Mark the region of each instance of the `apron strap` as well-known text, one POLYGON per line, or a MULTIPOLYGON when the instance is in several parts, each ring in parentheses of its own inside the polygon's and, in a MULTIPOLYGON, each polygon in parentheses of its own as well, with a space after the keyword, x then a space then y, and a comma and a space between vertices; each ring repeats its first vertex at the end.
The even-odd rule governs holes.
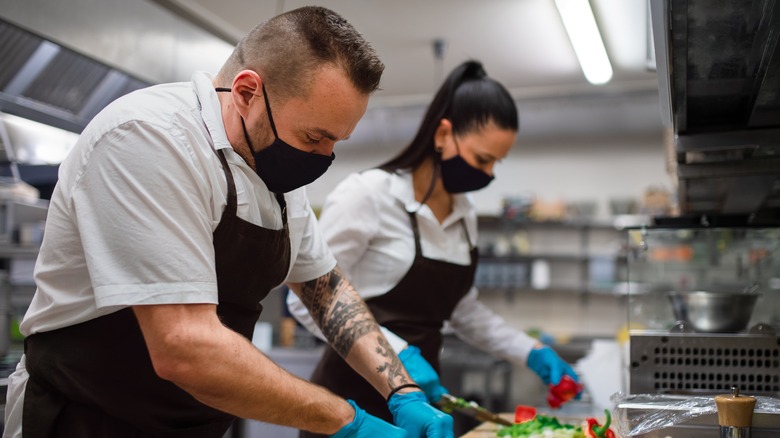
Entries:
MULTIPOLYGON (((409 214, 415 242, 415 250, 417 255, 422 255, 420 239, 419 227, 416 215, 416 212, 407 212, 409 214)), ((461 225, 470 250, 476 246, 476 242, 472 243, 471 238, 469 233, 465 222, 465 218, 463 218, 459 221, 461 225)))
POLYGON ((417 257, 422 255, 419 230, 418 223, 416 215, 416 212, 408 212, 410 218, 415 244, 415 249, 417 257))
POLYGON ((280 207, 283 223, 283 225, 286 229, 287 225, 287 207, 285 199, 283 194, 281 193, 275 193, 275 196, 278 203, 280 207))
POLYGON ((468 244, 469 244, 469 248, 472 249, 476 246, 476 242, 472 243, 465 221, 465 218, 462 218, 460 221, 461 224, 468 244))

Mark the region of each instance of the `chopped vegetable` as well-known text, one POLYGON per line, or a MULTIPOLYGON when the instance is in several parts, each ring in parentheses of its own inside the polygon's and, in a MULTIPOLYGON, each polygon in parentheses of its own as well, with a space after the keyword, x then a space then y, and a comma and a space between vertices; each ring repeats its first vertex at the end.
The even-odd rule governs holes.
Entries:
POLYGON ((532 406, 518 405, 515 410, 514 423, 520 423, 531 420, 536 416, 536 408, 532 406))
POLYGON ((605 409, 606 420, 603 426, 599 425, 598 421, 594 418, 590 418, 586 419, 586 438, 614 438, 617 436, 615 434, 609 427, 611 423, 611 415, 609 410, 605 409))
POLYGON ((561 424, 557 418, 543 415, 537 415, 531 420, 509 426, 501 427, 498 432, 498 437, 519 438, 585 438, 582 428, 573 425, 565 424, 561 424))

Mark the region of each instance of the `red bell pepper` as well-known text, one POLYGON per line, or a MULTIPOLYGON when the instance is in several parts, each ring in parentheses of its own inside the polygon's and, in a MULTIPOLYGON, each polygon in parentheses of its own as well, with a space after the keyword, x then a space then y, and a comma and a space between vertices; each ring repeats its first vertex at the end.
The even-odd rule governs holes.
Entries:
POLYGON ((604 426, 600 425, 596 419, 591 417, 586 419, 585 436, 588 438, 616 438, 615 434, 609 427, 611 423, 611 415, 609 410, 605 409, 606 420, 604 426))
POLYGON ((583 390, 583 385, 578 383, 568 375, 564 375, 558 384, 549 386, 549 390, 547 396, 547 403, 551 408, 556 409, 566 402, 573 398, 583 390))

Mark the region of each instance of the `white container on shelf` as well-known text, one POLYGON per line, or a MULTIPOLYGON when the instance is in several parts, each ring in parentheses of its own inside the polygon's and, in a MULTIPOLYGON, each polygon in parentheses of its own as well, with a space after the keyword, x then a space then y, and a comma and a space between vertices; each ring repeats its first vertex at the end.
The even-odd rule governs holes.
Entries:
POLYGON ((551 280, 550 271, 550 265, 546 260, 538 259, 532 263, 531 274, 531 284, 534 289, 549 289, 551 280))

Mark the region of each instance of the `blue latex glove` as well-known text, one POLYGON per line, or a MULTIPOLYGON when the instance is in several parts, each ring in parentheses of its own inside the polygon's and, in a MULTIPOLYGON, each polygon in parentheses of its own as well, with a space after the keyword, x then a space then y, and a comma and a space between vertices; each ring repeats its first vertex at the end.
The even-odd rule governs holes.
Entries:
POLYGON ((569 364, 562 360, 554 350, 547 346, 536 348, 531 351, 528 357, 527 366, 537 374, 546 385, 552 384, 555 385, 559 383, 563 375, 569 375, 573 380, 578 381, 578 377, 569 364))
POLYGON ((405 430, 390 424, 378 418, 366 413, 363 409, 359 408, 353 400, 347 400, 350 405, 355 409, 355 416, 352 422, 343 427, 331 437, 336 438, 359 438, 364 437, 369 438, 381 437, 404 438, 409 438, 408 434, 405 430))
POLYGON ((419 348, 412 346, 407 346, 398 356, 412 379, 421 387, 430 403, 434 403, 440 400, 443 394, 448 393, 447 389, 442 386, 438 375, 431 365, 421 354, 419 348))
POLYGON ((402 394, 394 394, 388 402, 388 407, 393 416, 394 421, 396 425, 406 430, 411 438, 454 438, 453 421, 451 416, 435 408, 428 403, 423 393, 416 391, 402 394))

